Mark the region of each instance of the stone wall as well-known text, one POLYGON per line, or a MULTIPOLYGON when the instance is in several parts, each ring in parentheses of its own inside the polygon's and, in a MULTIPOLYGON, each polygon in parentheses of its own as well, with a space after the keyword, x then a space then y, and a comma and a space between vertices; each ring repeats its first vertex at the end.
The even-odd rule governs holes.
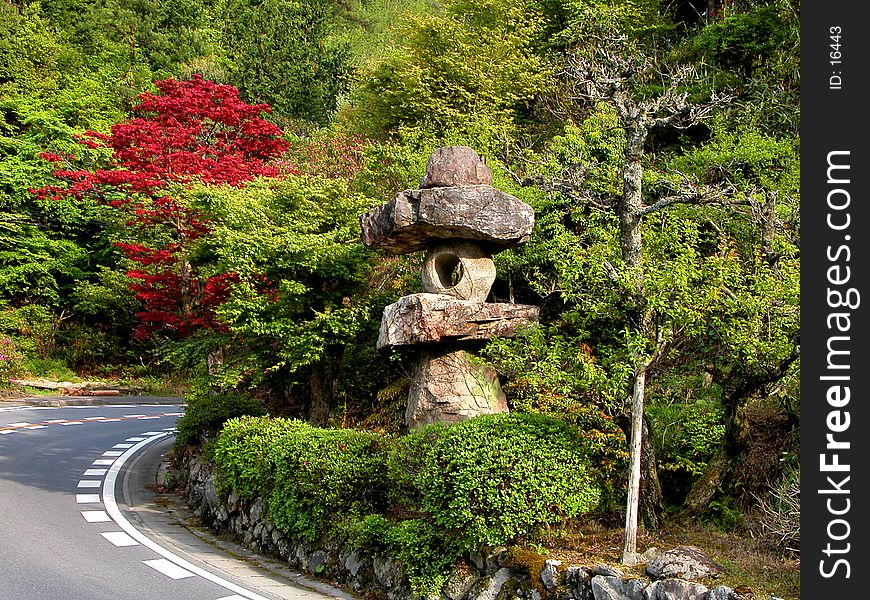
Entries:
MULTIPOLYGON (((555 560, 533 560, 517 565, 517 558, 504 548, 495 548, 488 552, 468 554, 458 561, 456 568, 439 595, 428 600, 506 600, 515 598, 529 600, 764 600, 756 596, 741 594, 726 586, 709 587, 687 579, 713 574, 718 566, 694 548, 680 548, 646 557, 648 578, 626 577, 618 568, 607 565, 565 565, 555 560)), ((363 597, 391 600, 412 599, 411 589, 399 563, 387 557, 367 556, 336 544, 308 544, 288 539, 269 521, 263 500, 258 498, 251 502, 242 502, 233 492, 222 498, 216 491, 214 475, 211 466, 194 457, 187 465, 187 502, 196 517, 217 531, 230 533, 239 543, 260 554, 278 558, 299 571, 341 585, 363 597)))

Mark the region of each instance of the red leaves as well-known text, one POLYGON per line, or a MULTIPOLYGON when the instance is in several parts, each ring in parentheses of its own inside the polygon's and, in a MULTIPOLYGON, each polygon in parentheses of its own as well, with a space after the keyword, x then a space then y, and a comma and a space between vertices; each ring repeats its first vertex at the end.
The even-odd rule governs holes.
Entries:
POLYGON ((133 110, 141 116, 128 122, 114 125, 106 142, 122 165, 130 170, 149 174, 167 183, 188 182, 196 178, 206 183, 239 185, 258 176, 278 176, 278 169, 267 162, 280 156, 288 147, 279 127, 262 119, 259 115, 270 110, 266 104, 250 105, 240 100, 236 88, 207 81, 197 74, 189 81, 168 80, 155 82, 162 95, 140 94, 141 102, 133 110))
MULTIPOLYGON (((173 186, 199 182, 239 186, 259 176, 275 177, 295 169, 277 161, 288 148, 281 129, 260 117, 271 109, 265 104, 251 105, 240 100, 237 88, 204 80, 199 74, 186 81, 170 79, 155 82, 159 94, 141 93, 135 119, 112 126, 110 135, 91 131, 74 137, 78 143, 90 149, 105 148, 112 150, 113 166, 109 169, 58 169, 54 173, 66 186, 47 186, 31 192, 41 198, 89 198, 126 213, 132 232, 161 232, 164 242, 155 248, 145 243, 116 243, 126 256, 144 269, 129 271, 130 287, 143 305, 135 335, 145 337, 162 330, 183 337, 198 329, 222 329, 214 310, 229 298, 232 285, 239 280, 236 272, 205 277, 197 274, 188 260, 192 243, 210 231, 207 218, 201 212, 178 203, 166 193, 173 186)), ((40 156, 59 166, 65 159, 50 152, 40 156)))

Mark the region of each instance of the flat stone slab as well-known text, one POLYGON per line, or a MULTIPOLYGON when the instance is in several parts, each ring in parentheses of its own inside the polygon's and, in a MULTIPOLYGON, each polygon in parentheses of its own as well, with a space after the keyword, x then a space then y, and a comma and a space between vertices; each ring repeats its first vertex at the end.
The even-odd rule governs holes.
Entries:
POLYGON ((389 202, 368 211, 360 217, 363 244, 369 248, 380 248, 397 255, 426 250, 432 243, 447 239, 460 239, 478 241, 490 251, 495 252, 528 242, 534 223, 534 211, 532 207, 513 196, 486 185, 472 185, 401 191, 389 202))
POLYGON ((519 329, 537 321, 539 317, 539 306, 504 303, 490 303, 461 300, 446 295, 421 293, 402 297, 397 302, 385 307, 381 324, 377 348, 456 341, 486 340, 495 337, 513 337, 519 329))

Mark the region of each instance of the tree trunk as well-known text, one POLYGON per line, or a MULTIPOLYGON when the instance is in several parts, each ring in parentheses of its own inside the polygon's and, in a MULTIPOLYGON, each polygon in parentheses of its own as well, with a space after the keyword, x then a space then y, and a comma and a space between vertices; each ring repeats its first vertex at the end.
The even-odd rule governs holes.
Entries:
POLYGON ((341 354, 331 356, 325 356, 319 361, 312 365, 309 382, 310 386, 310 401, 308 413, 308 419, 311 424, 319 426, 326 426, 333 410, 335 402, 335 395, 338 373, 341 361, 341 354))
POLYGON ((687 496, 682 509, 683 514, 689 517, 696 517, 704 513, 718 490, 722 487, 723 483, 733 470, 746 446, 746 441, 748 434, 746 423, 739 418, 739 412, 742 408, 744 403, 743 399, 733 399, 725 402, 724 422, 725 432, 721 445, 713 457, 707 464, 701 476, 696 480, 687 496))
POLYGON ((640 519, 646 529, 653 531, 658 531, 660 524, 660 515, 664 507, 661 484, 658 476, 657 461, 650 420, 644 413, 643 418, 643 429, 641 443, 641 473, 639 507, 640 519))
POLYGON ((636 547, 642 452, 643 412, 644 393, 646 372, 644 368, 640 368, 635 375, 632 395, 631 416, 630 467, 623 554, 621 562, 632 563, 631 554, 636 553, 636 547))

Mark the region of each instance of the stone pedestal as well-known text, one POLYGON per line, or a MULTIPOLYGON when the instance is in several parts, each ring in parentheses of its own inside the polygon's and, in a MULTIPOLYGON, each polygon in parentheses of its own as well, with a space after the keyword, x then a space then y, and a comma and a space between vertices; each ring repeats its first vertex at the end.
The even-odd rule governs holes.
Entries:
POLYGON ((475 360, 469 352, 461 350, 431 352, 424 350, 420 352, 412 368, 411 385, 406 412, 406 424, 411 427, 440 422, 453 422, 484 414, 508 411, 507 403, 495 370, 475 360))

